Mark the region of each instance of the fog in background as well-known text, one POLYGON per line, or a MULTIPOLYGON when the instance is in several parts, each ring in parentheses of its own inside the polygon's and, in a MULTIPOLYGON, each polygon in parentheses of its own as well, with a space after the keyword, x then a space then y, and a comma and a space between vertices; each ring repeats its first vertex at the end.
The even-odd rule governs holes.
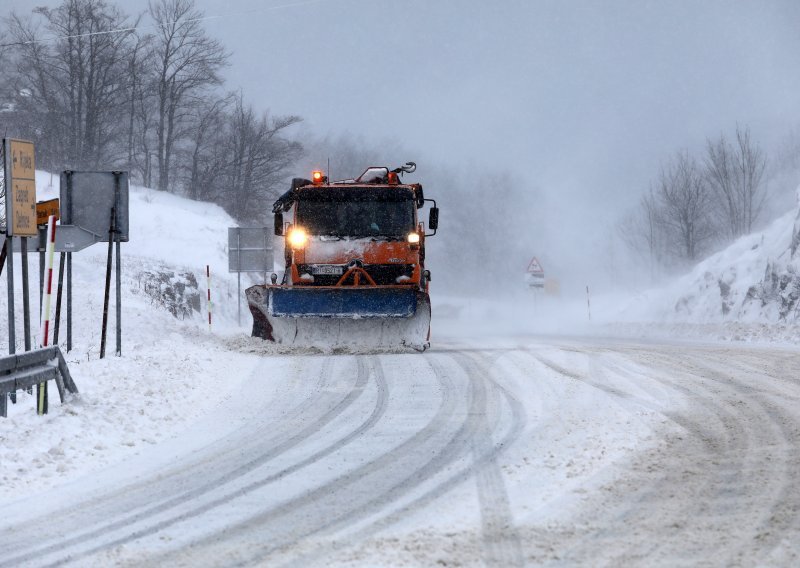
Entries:
MULTIPOLYGON (((232 52, 225 88, 239 88, 257 108, 304 118, 293 134, 308 143, 302 167, 342 163, 337 142, 354 140, 379 162, 392 166, 414 159, 419 169, 410 179, 424 183, 427 196, 437 198, 441 211, 440 234, 430 242, 429 258, 435 282, 450 287, 463 280, 500 287, 522 288, 522 274, 532 254, 540 258, 548 275, 559 279, 565 294, 578 294, 587 285, 619 291, 650 283, 632 274, 633 262, 615 227, 657 177, 661 165, 680 149, 702 152, 707 138, 734 131, 737 123, 748 126, 771 160, 800 121, 800 8, 798 1, 612 2, 505 1, 271 0, 197 0, 197 6, 207 14, 206 28, 232 52)), ((797 180, 784 172, 774 180, 769 206, 771 216, 791 206, 797 180)), ((29 12, 34 2, 0 0, 5 11, 29 12)), ((132 15, 147 8, 146 2, 135 0, 120 5, 132 15)), ((354 174, 334 169, 334 177, 354 174)))

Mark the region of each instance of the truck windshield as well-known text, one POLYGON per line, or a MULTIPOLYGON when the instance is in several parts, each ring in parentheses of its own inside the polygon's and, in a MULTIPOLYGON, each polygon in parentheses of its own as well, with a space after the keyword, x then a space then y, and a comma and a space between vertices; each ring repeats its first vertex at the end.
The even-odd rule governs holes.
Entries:
POLYGON ((400 201, 370 200, 348 201, 304 201, 297 202, 297 221, 310 235, 325 235, 358 237, 375 236, 396 237, 403 238, 414 229, 414 202, 406 200, 400 201))

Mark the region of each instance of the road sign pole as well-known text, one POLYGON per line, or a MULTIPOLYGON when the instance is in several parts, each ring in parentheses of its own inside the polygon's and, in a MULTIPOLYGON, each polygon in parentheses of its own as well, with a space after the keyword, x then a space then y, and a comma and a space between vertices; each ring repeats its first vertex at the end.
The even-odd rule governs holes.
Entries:
POLYGON ((108 314, 108 308, 110 292, 110 288, 112 261, 113 244, 115 211, 112 207, 110 222, 107 261, 104 298, 101 336, 100 359, 105 358, 105 350, 107 326, 108 314))
MULTIPOLYGON (((67 272, 67 288, 66 292, 67 314, 67 352, 70 352, 72 348, 72 252, 66 252, 67 272)), ((72 196, 72 179, 71 175, 65 175, 63 181, 65 181, 64 186, 66 190, 66 195, 72 196)), ((66 203, 67 215, 67 219, 72 223, 73 209, 72 201, 71 197, 66 203)))
MULTIPOLYGON (((4 243, 0 265, 0 275, 2 272, 3 262, 7 263, 8 267, 7 271, 8 285, 8 304, 9 350, 9 355, 15 354, 14 321, 13 290, 13 244, 12 237, 7 236, 4 243)), ((12 404, 16 404, 16 392, 9 393, 12 404)))
POLYGON ((121 320, 121 259, 120 242, 116 234, 115 237, 116 287, 116 356, 121 357, 121 327, 122 329, 121 320))
POLYGON ((118 214, 120 210, 120 173, 115 171, 115 193, 114 226, 115 228, 113 237, 115 246, 116 266, 116 350, 116 356, 121 357, 121 266, 121 251, 119 235, 119 223, 118 214))
POLYGON ((241 232, 237 230, 237 274, 238 278, 237 291, 237 324, 241 327, 241 232))
POLYGON ((9 355, 15 354, 15 316, 14 303, 13 248, 13 236, 7 236, 6 242, 8 243, 7 258, 8 303, 8 323, 9 333, 8 337, 9 341, 9 355))
POLYGON ((60 254, 56 303, 56 307, 54 327, 54 331, 53 346, 58 344, 61 315, 62 295, 64 275, 65 263, 65 253, 61 252, 60 254))
POLYGON ((22 270, 21 270, 23 290, 23 317, 24 341, 25 351, 31 351, 30 310, 28 256, 28 239, 22 236, 20 242, 21 248, 21 255, 22 270))
POLYGON ((67 352, 70 352, 72 348, 72 252, 66 252, 67 262, 67 289, 66 293, 67 299, 67 352))

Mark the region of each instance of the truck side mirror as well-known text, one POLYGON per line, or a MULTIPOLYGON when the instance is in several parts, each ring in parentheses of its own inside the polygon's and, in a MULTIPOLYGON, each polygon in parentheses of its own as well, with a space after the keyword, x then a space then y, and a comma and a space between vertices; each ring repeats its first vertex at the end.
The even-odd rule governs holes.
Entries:
POLYGON ((282 236, 284 231, 283 216, 281 212, 277 212, 274 217, 274 233, 278 236, 282 236))
POLYGON ((436 231, 438 227, 439 210, 438 207, 431 207, 429 214, 429 219, 428 226, 430 230, 436 231))

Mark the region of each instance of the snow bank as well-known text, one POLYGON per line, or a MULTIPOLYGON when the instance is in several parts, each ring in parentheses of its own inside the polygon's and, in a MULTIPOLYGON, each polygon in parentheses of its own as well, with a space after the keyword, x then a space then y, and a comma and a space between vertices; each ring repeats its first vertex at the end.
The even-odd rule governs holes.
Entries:
POLYGON ((688 273, 663 288, 644 292, 630 301, 618 315, 618 319, 624 321, 653 321, 671 323, 709 324, 735 322, 746 324, 791 323, 797 321, 800 311, 800 257, 796 254, 800 237, 800 207, 776 220, 762 231, 741 237, 726 249, 711 256, 697 265, 688 273))
MULTIPOLYGON (((232 377, 246 377, 258 357, 229 346, 249 335, 250 317, 246 305, 242 305, 242 326, 237 326, 237 275, 227 273, 227 228, 237 224, 219 207, 132 185, 130 195, 130 243, 122 243, 122 357, 114 357, 114 294, 112 288, 106 359, 99 360, 100 337, 107 245, 100 243, 73 255, 73 350, 65 356, 81 395, 62 405, 53 384, 50 390, 50 413, 43 418, 36 415, 33 397, 20 392, 17 405, 9 405, 9 418, 0 420, 0 502, 32 491, 47 489, 66 477, 73 477, 118 461, 179 432, 237 389, 228 383, 232 377), (206 264, 211 266, 214 328, 210 332, 206 321, 206 264)), ((6 273, 0 281, 0 355, 8 352, 6 273)), ((42 200, 58 197, 58 175, 37 171, 37 199, 42 200)), ((17 316, 16 325, 17 351, 23 351, 21 265, 18 257, 15 265, 17 316)), ((31 312, 38 315, 38 254, 30 254, 31 312)), ((32 323, 34 345, 39 344, 38 320, 32 323)), ((65 349, 65 324, 63 319, 59 341, 65 349)), ((242 288, 250 284, 249 276, 242 276, 242 288)))

